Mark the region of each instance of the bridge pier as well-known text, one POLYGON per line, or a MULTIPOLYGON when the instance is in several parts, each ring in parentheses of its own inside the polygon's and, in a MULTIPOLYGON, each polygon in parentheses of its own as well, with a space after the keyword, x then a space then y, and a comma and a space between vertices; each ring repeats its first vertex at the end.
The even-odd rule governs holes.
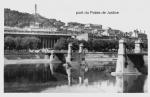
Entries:
POLYGON ((124 84, 123 80, 123 76, 116 76, 116 84, 117 92, 119 93, 123 93, 123 84, 124 86, 123 82, 124 84))
POLYGON ((124 39, 120 39, 122 40, 119 40, 119 46, 118 53, 118 57, 116 65, 116 72, 112 72, 113 75, 123 74, 123 70, 125 61, 125 56, 124 58, 125 54, 125 47, 124 42, 125 44, 124 39))
POLYGON ((136 65, 129 61, 127 64, 127 58, 128 58, 125 51, 125 41, 126 40, 122 39, 120 41, 119 39, 119 44, 118 57, 116 65, 116 71, 111 73, 113 75, 134 75, 132 74, 137 75, 141 74, 142 73, 138 72, 137 67, 136 69, 134 65, 136 65))
MULTIPOLYGON (((79 64, 81 64, 81 61, 82 61, 83 44, 82 43, 79 45, 79 55, 80 55, 80 58, 79 58, 79 64)), ((84 80, 84 75, 82 75, 80 74, 80 76, 79 76, 79 84, 81 85, 84 80)), ((81 71, 80 69, 79 71, 81 71)), ((80 68, 81 69, 81 68, 80 68)), ((80 73, 81 73, 81 72, 80 73)))
POLYGON ((82 60, 82 58, 86 58, 85 57, 83 53, 83 46, 82 42, 79 46, 79 57, 80 55, 79 60, 79 64, 82 60))
POLYGON ((141 48, 140 43, 141 45, 141 40, 139 39, 138 38, 135 42, 135 46, 134 53, 141 53, 141 48))
POLYGON ((72 48, 72 43, 69 43, 68 46, 68 51, 66 59, 67 60, 65 61, 70 63, 71 62, 71 58, 72 48))
POLYGON ((83 51, 83 46, 82 42, 79 46, 79 53, 82 53, 83 51))
POLYGON ((89 79, 85 78, 85 72, 87 72, 87 68, 88 68, 86 63, 85 60, 85 56, 83 50, 83 46, 82 42, 79 46, 79 56, 80 54, 79 63, 79 84, 81 85, 83 83, 86 85, 88 85, 88 80, 89 79), (81 64, 82 64, 82 65, 81 66, 81 64))
POLYGON ((55 64, 53 64, 54 58, 54 50, 51 51, 50 60, 50 68, 52 76, 54 73, 54 69, 53 65, 55 64))
MULTIPOLYGON (((66 66, 66 71, 68 79, 68 85, 70 86, 72 82, 72 73, 71 75, 72 72, 71 71, 72 67, 69 67, 69 64, 64 66, 66 66)), ((68 46, 68 51, 66 59, 66 62, 71 63, 71 59, 72 47, 72 43, 69 43, 68 46)))

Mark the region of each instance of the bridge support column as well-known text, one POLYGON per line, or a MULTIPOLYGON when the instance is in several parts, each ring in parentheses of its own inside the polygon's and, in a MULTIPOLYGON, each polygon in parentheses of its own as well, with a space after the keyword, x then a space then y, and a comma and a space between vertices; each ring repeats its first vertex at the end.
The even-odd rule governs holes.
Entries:
POLYGON ((87 66, 86 62, 85 61, 85 56, 83 50, 83 45, 82 42, 79 46, 79 53, 80 57, 79 62, 79 84, 81 85, 83 83, 86 85, 88 85, 88 80, 89 79, 85 78, 85 73, 88 71, 86 71, 88 67, 87 66), (84 67, 84 71, 83 69, 84 67), (82 64, 82 65, 81 66, 81 64, 82 64), (84 65, 83 66, 83 64, 84 64, 84 65))
POLYGON ((42 49, 44 49, 44 39, 42 39, 42 49))
POLYGON ((54 39, 52 39, 52 49, 54 46, 54 39))
POLYGON ((50 39, 48 39, 48 48, 50 48, 50 39))
POLYGON ((56 39, 54 39, 54 46, 56 42, 56 39))
POLYGON ((50 45, 49 41, 49 37, 48 40, 48 49, 49 47, 49 43, 50 45))
POLYGON ((135 47, 134 52, 136 53, 140 53, 141 51, 141 46, 140 48, 141 40, 139 39, 135 41, 135 47))
POLYGON ((82 53, 83 51, 83 46, 82 42, 79 46, 79 53, 82 53))
POLYGON ((112 75, 139 75, 140 74, 136 68, 135 69, 134 63, 133 65, 131 61, 130 63, 130 60, 126 54, 125 53, 125 44, 124 46, 125 42, 122 38, 119 42, 118 58, 117 61, 116 68, 116 72, 112 72, 112 75), (125 56, 126 58, 128 60, 125 60, 125 56))
POLYGON ((45 50, 47 47, 47 40, 45 38, 45 50))
POLYGON ((81 63, 82 58, 85 58, 83 51, 83 46, 82 42, 79 46, 79 53, 80 57, 79 60, 81 63))
MULTIPOLYGON (((67 52, 66 62, 67 62, 71 63, 71 59, 72 47, 72 43, 69 43, 68 46, 68 54, 67 52)), ((66 70, 68 77, 68 85, 70 86, 72 82, 71 74, 72 76, 71 72, 71 69, 67 69, 69 70, 66 70)))
POLYGON ((123 83, 124 79, 123 81, 123 76, 116 76, 116 87, 117 91, 115 92, 122 93, 123 93, 124 87, 124 81, 123 83))
POLYGON ((122 40, 119 40, 119 46, 118 53, 118 57, 116 65, 116 72, 114 73, 119 74, 123 74, 123 70, 125 61, 125 56, 124 58, 125 52, 125 48, 124 41, 125 43, 124 39, 120 39, 122 40))
POLYGON ((50 60, 50 67, 51 73, 53 76, 54 73, 54 68, 53 67, 54 63, 53 65, 54 57, 54 50, 51 51, 50 60))
POLYGON ((44 50, 46 47, 46 42, 44 38, 43 42, 44 40, 44 50))
POLYGON ((48 40, 46 38, 46 50, 48 47, 48 40))
POLYGON ((52 48, 52 39, 50 39, 50 48, 52 48))
POLYGON ((68 53, 66 59, 67 62, 71 62, 71 57, 72 47, 72 43, 69 43, 68 48, 68 53))

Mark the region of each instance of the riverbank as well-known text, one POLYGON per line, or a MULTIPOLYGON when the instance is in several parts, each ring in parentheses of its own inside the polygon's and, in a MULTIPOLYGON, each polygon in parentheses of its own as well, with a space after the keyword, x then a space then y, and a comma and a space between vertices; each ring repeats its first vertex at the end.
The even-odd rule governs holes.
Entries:
MULTIPOLYGON (((8 65, 19 64, 41 64, 45 63, 46 65, 46 63, 50 63, 50 60, 48 59, 18 59, 12 60, 4 59, 4 65, 8 65)), ((97 61, 116 61, 118 59, 116 58, 101 58, 101 59, 97 61)), ((96 61, 98 60, 96 59, 85 59, 88 61, 96 61)), ((54 60, 54 63, 61 63, 61 61, 57 62, 59 61, 55 62, 54 60)))

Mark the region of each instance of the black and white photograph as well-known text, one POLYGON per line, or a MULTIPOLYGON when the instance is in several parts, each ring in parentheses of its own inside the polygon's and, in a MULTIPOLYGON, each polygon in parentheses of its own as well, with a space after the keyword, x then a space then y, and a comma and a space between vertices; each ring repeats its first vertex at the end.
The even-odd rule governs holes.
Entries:
POLYGON ((148 93, 148 39, 148 34, 150 30, 150 24, 149 20, 150 16, 149 12, 149 5, 148 0, 6 0, 3 9, 3 27, 3 54, 4 62, 1 66, 3 74, 3 93, 143 93, 148 93))

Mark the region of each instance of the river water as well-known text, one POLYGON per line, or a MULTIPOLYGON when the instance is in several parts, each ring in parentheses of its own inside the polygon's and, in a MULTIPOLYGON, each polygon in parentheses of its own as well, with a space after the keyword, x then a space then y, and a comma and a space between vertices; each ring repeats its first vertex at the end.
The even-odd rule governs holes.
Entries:
POLYGON ((142 93, 147 92, 147 76, 143 75, 138 75, 140 76, 135 75, 131 75, 117 76, 111 76, 111 74, 107 73, 100 72, 96 71, 90 71, 92 72, 88 72, 88 74, 86 76, 85 80, 83 84, 75 84, 71 86, 65 85, 57 86, 52 88, 48 88, 44 90, 40 91, 43 92, 48 92, 61 93, 65 92, 72 93, 94 93, 92 92, 101 93, 142 93))
MULTIPOLYGON (((16 73, 20 75, 16 79, 11 81, 5 80, 4 85, 4 92, 33 92, 60 93, 94 93, 92 92, 101 93, 144 93, 148 91, 147 86, 147 75, 132 75, 116 76, 112 76, 109 72, 97 70, 90 70, 86 73, 85 74, 85 78, 83 83, 79 85, 78 78, 73 78, 73 84, 70 86, 67 85, 67 79, 65 74, 57 75, 59 74, 59 72, 56 76, 56 80, 52 81, 44 81, 36 82, 41 79, 39 71, 38 73, 38 77, 39 75, 40 79, 34 79, 34 83, 33 81, 28 79, 28 77, 25 77, 23 78, 21 74, 21 73, 16 73), (60 79, 61 77, 61 80, 57 80, 60 79), (61 76, 63 75, 63 77, 61 76)), ((18 68, 18 69, 16 69, 24 72, 22 74, 25 76, 25 72, 28 72, 26 71, 24 71, 18 68)), ((31 79, 32 77, 32 79, 36 76, 30 76, 31 79)), ((14 68, 17 68, 17 66, 15 67, 13 65, 13 69, 14 68)), ((19 67, 22 68, 23 68, 23 66, 19 67)), ((31 71, 31 67, 30 65, 30 69, 31 71)), ((25 64, 24 67, 26 67, 25 64)), ((11 67, 10 66, 9 71, 11 67)), ((31 75, 31 73, 28 74, 31 75)), ((34 75, 34 73, 32 74, 34 75)), ((28 76, 27 74, 26 76, 28 76)), ((29 68, 28 69, 29 71, 29 68)), ((6 73, 6 70, 5 71, 6 73)))

